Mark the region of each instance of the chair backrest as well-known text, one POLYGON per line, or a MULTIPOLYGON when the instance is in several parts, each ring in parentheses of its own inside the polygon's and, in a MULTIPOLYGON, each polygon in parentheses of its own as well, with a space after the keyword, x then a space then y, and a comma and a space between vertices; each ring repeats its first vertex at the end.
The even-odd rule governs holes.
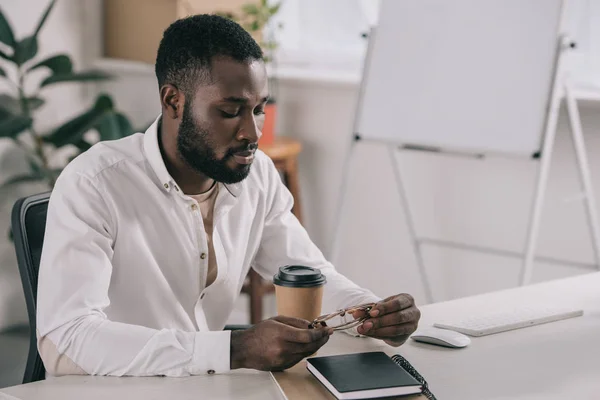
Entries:
POLYGON ((45 368, 37 350, 36 327, 36 309, 38 274, 46 223, 47 212, 50 192, 48 192, 23 198, 17 201, 12 209, 11 227, 18 264, 28 312, 30 331, 30 345, 23 382, 28 383, 45 379, 45 368))

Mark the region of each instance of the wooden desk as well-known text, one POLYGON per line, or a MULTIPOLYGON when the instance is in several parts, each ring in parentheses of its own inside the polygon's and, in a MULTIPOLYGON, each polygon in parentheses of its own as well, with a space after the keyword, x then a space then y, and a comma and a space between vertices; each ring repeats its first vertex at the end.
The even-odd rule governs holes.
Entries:
MULTIPOLYGON (((276 167, 281 174, 284 183, 290 191, 294 199, 294 203, 292 211, 302 224, 302 219, 300 201, 300 191, 297 164, 297 157, 302 149, 301 143, 289 137, 276 137, 272 143, 268 145, 259 147, 263 152, 272 159, 276 167)), ((271 282, 266 282, 253 269, 248 273, 248 278, 243 287, 241 292, 250 295, 250 320, 253 325, 263 319, 263 297, 267 294, 271 293, 275 290, 271 282)))
MULTIPOLYGON (((422 307, 421 326, 431 325, 436 319, 447 316, 460 317, 506 305, 525 305, 537 302, 560 302, 566 306, 576 306, 584 309, 584 316, 575 318, 472 339, 472 343, 464 349, 450 349, 409 340, 403 347, 393 348, 378 340, 351 337, 341 332, 336 332, 325 346, 319 350, 318 356, 369 351, 384 351, 391 355, 399 352, 424 376, 434 394, 441 400, 534 400, 597 399, 600 392, 600 346, 597 341, 600 331, 600 272, 576 277, 476 296, 422 307)), ((177 399, 284 399, 270 374, 245 370, 237 370, 226 374, 183 378, 124 378, 71 376, 0 389, 0 400, 3 392, 24 400, 126 399, 131 400, 172 398, 177 399)))

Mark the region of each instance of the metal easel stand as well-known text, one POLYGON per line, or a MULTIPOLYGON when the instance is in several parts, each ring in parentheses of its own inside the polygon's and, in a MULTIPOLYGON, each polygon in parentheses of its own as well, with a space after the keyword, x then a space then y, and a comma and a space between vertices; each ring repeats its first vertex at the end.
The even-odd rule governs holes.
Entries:
POLYGON ((551 159, 556 133, 556 129, 561 99, 565 99, 571 131, 571 137, 573 141, 583 193, 582 198, 585 202, 588 223, 591 236, 596 268, 600 269, 600 232, 595 198, 591 181, 591 177, 578 107, 569 83, 565 80, 562 86, 557 86, 559 92, 554 98, 550 107, 540 165, 527 236, 524 259, 520 275, 520 285, 530 284, 534 267, 534 255, 537 243, 542 210, 546 191, 551 159))
MULTIPOLYGON (((527 235, 524 258, 520 273, 519 282, 521 286, 530 284, 534 267, 534 255, 537 243, 540 223, 555 140, 557 123, 561 101, 565 99, 570 128, 571 137, 573 141, 582 189, 582 198, 586 204, 587 218, 591 236, 596 268, 600 270, 600 232, 595 198, 591 181, 590 169, 586 151, 580 116, 576 100, 572 92, 572 88, 567 75, 563 71, 563 65, 562 58, 568 50, 575 48, 576 44, 564 35, 559 38, 553 85, 544 135, 544 140, 537 180, 527 235)), ((564 264, 575 264, 567 262, 564 264)))

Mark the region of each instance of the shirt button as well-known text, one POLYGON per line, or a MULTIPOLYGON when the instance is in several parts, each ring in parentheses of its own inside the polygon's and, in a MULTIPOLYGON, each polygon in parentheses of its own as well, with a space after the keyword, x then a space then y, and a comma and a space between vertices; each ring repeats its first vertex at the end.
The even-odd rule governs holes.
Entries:
POLYGON ((169 188, 169 184, 167 183, 165 183, 164 186, 167 190, 169 188))
POLYGON ((202 252, 204 253, 201 253, 200 258, 204 260, 206 257, 207 256, 206 253, 202 252))
POLYGON ((193 211, 197 210, 198 206, 197 208, 197 204, 193 204, 192 203, 191 208, 193 211))
POLYGON ((175 185, 174 187, 176 191, 179 191, 179 188, 175 185))
POLYGON ((215 371, 211 369, 212 370, 208 370, 207 373, 210 375, 215 374, 215 371))

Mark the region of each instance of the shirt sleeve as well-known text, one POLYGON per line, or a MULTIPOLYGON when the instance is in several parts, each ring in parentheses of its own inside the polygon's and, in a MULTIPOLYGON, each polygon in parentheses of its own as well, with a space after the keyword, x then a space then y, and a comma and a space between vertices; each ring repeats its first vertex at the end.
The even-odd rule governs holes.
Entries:
POLYGON ((265 279, 272 281, 273 277, 281 266, 292 264, 308 266, 320 269, 327 279, 324 290, 323 307, 323 314, 350 306, 371 302, 377 302, 381 300, 370 291, 359 286, 338 272, 331 263, 327 261, 322 253, 312 241, 306 231, 291 211, 293 204, 293 197, 282 181, 272 161, 269 159, 266 174, 268 178, 267 212, 261 242, 252 267, 265 279))
POLYGON ((37 309, 38 348, 47 371, 52 375, 83 373, 94 375, 133 376, 185 376, 228 371, 230 367, 230 332, 188 332, 172 329, 152 329, 147 327, 110 321, 104 311, 110 304, 108 293, 112 272, 113 239, 117 233, 117 225, 112 219, 109 207, 98 188, 90 178, 65 170, 57 182, 50 199, 39 274, 37 309))

